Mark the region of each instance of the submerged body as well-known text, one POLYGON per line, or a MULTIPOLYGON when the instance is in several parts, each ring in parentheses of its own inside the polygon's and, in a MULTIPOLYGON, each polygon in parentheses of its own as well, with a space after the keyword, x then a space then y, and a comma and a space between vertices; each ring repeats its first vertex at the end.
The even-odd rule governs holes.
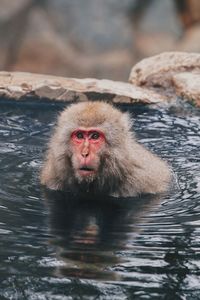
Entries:
POLYGON ((41 174, 41 183, 50 189, 57 190, 71 191, 75 193, 92 193, 105 194, 118 197, 129 197, 147 193, 154 194, 165 192, 168 188, 171 176, 168 165, 158 157, 147 150, 137 142, 131 129, 132 125, 131 119, 127 113, 123 113, 109 104, 102 102, 85 102, 83 103, 73 104, 64 110, 59 117, 55 131, 50 141, 45 162, 41 174))

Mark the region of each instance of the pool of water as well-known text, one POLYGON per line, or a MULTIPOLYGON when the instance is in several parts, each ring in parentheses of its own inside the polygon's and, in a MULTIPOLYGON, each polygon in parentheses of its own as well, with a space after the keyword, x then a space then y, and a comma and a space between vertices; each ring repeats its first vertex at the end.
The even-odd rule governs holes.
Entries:
POLYGON ((169 109, 153 110, 142 108, 128 109, 135 119, 134 128, 139 140, 170 163, 176 175, 178 184, 167 196, 151 198, 146 197, 138 199, 74 199, 69 196, 64 196, 60 193, 44 193, 40 188, 38 176, 47 142, 54 124, 56 116, 63 106, 48 103, 28 104, 0 101, 0 276, 0 299, 53 299, 176 299, 200 299, 200 112, 185 108, 177 110, 169 109))

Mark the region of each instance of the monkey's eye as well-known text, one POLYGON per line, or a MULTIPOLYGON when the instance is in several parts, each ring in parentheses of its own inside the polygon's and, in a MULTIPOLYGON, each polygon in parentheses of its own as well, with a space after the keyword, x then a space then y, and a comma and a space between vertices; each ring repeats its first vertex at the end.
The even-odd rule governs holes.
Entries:
POLYGON ((79 130, 76 134, 76 138, 81 139, 85 138, 84 137, 84 134, 80 131, 79 130))
POLYGON ((91 132, 90 139, 95 140, 99 139, 100 135, 99 132, 93 132, 92 134, 91 132))

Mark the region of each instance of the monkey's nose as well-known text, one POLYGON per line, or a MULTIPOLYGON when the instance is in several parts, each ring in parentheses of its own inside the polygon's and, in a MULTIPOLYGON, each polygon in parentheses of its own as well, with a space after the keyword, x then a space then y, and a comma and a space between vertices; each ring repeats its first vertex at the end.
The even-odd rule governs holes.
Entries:
POLYGON ((82 157, 86 158, 89 154, 88 152, 83 152, 81 153, 82 157))
POLYGON ((86 158, 89 154, 89 150, 88 147, 84 147, 81 152, 82 157, 86 158))
POLYGON ((89 147, 90 149, 89 145, 89 141, 86 139, 84 142, 83 146, 81 150, 81 153, 82 157, 86 158, 89 154, 89 147))

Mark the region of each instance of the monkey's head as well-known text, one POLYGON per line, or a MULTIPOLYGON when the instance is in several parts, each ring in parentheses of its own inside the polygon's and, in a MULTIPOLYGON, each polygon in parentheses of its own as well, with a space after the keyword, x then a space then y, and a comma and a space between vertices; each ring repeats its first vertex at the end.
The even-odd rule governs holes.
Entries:
POLYGON ((41 183, 51 189, 79 192, 91 192, 91 196, 95 193, 126 197, 149 193, 152 194, 165 192, 168 188, 171 177, 171 173, 167 164, 158 157, 147 150, 135 140, 131 129, 132 123, 128 114, 120 111, 107 103, 99 102, 85 102, 74 104, 65 109, 58 118, 57 126, 49 144, 46 160, 43 167, 41 175, 41 183))
POLYGON ((120 184, 120 180, 124 177, 123 170, 119 170, 120 157, 126 159, 122 154, 127 145, 126 141, 132 139, 132 134, 130 130, 131 124, 129 115, 120 111, 107 103, 99 102, 84 102, 82 103, 74 104, 65 109, 59 117, 56 129, 49 146, 47 161, 42 172, 42 183, 52 188, 61 189, 65 186, 70 186, 74 185, 85 188, 86 186, 95 189, 101 189, 110 191, 114 190, 116 185, 120 184))

